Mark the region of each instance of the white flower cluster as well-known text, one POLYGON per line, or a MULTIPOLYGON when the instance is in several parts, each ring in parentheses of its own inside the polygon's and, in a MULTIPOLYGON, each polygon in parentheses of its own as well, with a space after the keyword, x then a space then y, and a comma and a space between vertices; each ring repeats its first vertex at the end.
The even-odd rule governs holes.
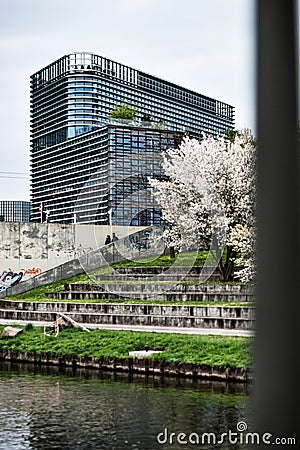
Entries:
POLYGON ((248 282, 254 279, 255 273, 255 267, 254 260, 255 256, 254 252, 255 246, 255 231, 254 227, 249 227, 241 225, 236 225, 231 231, 229 236, 228 245, 232 246, 236 253, 235 264, 239 269, 235 271, 235 277, 244 282, 248 282))
POLYGON ((212 240, 218 240, 218 248, 227 248, 228 263, 242 264, 243 268, 239 275, 242 280, 247 282, 254 273, 253 260, 253 248, 255 225, 255 209, 256 187, 255 179, 256 175, 255 162, 256 147, 253 140, 242 134, 236 136, 235 142, 228 142, 221 138, 216 139, 204 137, 202 141, 185 137, 178 149, 168 149, 163 155, 163 168, 168 180, 164 181, 153 179, 149 180, 153 190, 153 194, 163 210, 164 218, 173 225, 166 233, 169 244, 179 249, 200 248, 210 249, 212 240))

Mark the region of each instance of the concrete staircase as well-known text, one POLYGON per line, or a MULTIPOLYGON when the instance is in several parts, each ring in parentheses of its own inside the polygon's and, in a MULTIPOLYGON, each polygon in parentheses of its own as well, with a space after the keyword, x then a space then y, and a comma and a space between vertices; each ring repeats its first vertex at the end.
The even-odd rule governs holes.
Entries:
POLYGON ((95 276, 95 283, 90 284, 78 283, 65 284, 63 289, 58 292, 46 292, 45 297, 50 301, 35 302, 0 299, 0 319, 13 321, 54 322, 60 313, 66 314, 76 321, 87 325, 121 325, 193 328, 228 329, 237 330, 253 330, 254 326, 255 307, 250 303, 254 301, 253 286, 220 283, 216 284, 202 284, 198 282, 201 268, 194 268, 185 276, 187 270, 176 267, 169 270, 159 267, 116 269, 113 274, 95 276), (234 302, 239 304, 229 305, 234 302), (193 302, 187 304, 182 302, 193 302))
POLYGON ((144 300, 155 300, 171 302, 181 302, 183 301, 196 302, 254 302, 254 296, 253 292, 249 287, 242 285, 231 285, 227 284, 221 285, 205 285, 164 283, 146 284, 127 282, 118 283, 114 282, 108 283, 105 279, 99 284, 83 284, 79 283, 65 284, 64 289, 58 292, 49 292, 45 294, 47 298, 58 300, 106 300, 110 299, 121 300, 127 299, 144 300))
MULTIPOLYGON (((174 266, 168 267, 158 266, 150 267, 125 267, 116 268, 112 278, 116 280, 124 278, 127 280, 131 279, 145 281, 181 281, 181 280, 197 282, 202 281, 205 281, 208 276, 210 281, 219 281, 219 273, 217 269, 206 267, 194 267, 174 266)), ((103 276, 99 275, 94 278, 99 280, 103 279, 103 276)))
POLYGON ((162 267, 135 267, 133 268, 116 268, 113 275, 97 275, 92 278, 98 283, 85 284, 77 283, 65 284, 63 290, 59 292, 50 292, 45 294, 47 298, 58 300, 93 300, 98 301, 111 299, 116 300, 132 299, 141 301, 148 300, 155 300, 171 302, 182 302, 187 301, 196 303, 201 302, 254 302, 254 293, 253 286, 220 283, 216 284, 206 284, 198 282, 202 267, 193 267, 189 273, 187 268, 173 267, 170 269, 162 267))

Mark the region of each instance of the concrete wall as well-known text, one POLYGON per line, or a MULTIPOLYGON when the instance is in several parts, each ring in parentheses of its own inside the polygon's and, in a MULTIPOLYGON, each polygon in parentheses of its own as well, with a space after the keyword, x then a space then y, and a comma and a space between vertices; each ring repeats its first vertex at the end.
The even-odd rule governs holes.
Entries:
POLYGON ((64 224, 46 223, 42 224, 38 223, 1 222, 0 225, 0 273, 10 268, 14 271, 19 272, 22 268, 25 272, 24 279, 26 279, 74 259, 76 256, 81 257, 91 251, 96 249, 104 244, 106 235, 115 232, 118 237, 121 238, 137 231, 144 229, 145 227, 114 226, 98 225, 64 224))
MULTIPOLYGON (((18 284, 5 290, 0 292, 0 298, 25 292, 34 288, 68 278, 81 273, 92 271, 97 268, 105 266, 128 259, 134 261, 140 258, 152 256, 154 260, 158 254, 159 255, 163 253, 165 246, 162 236, 162 229, 158 227, 152 227, 144 228, 140 227, 126 227, 122 230, 114 227, 120 239, 108 245, 100 247, 95 250, 87 250, 80 256, 75 253, 75 258, 66 261, 38 273, 25 280, 24 279, 18 284), (141 229, 128 236, 122 237, 121 231, 126 232, 133 231, 133 228, 139 228, 141 229)), ((90 242, 96 246, 97 242, 94 235, 90 242)), ((102 230, 102 236, 106 236, 106 229, 102 230)), ((83 227, 80 231, 86 231, 83 227)))

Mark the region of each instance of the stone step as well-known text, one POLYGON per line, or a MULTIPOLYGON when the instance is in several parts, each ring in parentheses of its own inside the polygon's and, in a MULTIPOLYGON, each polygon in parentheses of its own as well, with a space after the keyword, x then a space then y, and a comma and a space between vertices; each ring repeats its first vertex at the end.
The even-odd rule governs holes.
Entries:
POLYGON ((108 299, 117 300, 132 299, 141 301, 146 300, 154 300, 172 302, 183 302, 187 301, 192 302, 236 302, 240 303, 245 302, 253 302, 254 300, 253 295, 241 293, 230 293, 232 292, 214 293, 190 292, 185 293, 168 291, 163 293, 147 292, 131 292, 129 291, 117 293, 107 292, 98 290, 100 291, 69 291, 51 292, 45 293, 46 298, 57 300, 110 300, 108 299))
POLYGON ((157 283, 149 284, 126 283, 116 284, 112 283, 88 284, 75 283, 73 284, 65 284, 64 289, 61 293, 47 293, 46 297, 60 300, 101 299, 117 298, 119 299, 130 298, 143 300, 144 299, 151 299, 177 301, 229 301, 239 302, 248 301, 254 302, 254 294, 253 287, 245 285, 233 285, 227 284, 211 285, 169 284, 165 283, 155 284, 157 283))
MULTIPOLYGON (((93 279, 97 281, 116 281, 114 282, 123 281, 129 281, 127 282, 136 281, 154 281, 159 283, 162 282, 178 282, 183 281, 200 282, 207 281, 202 278, 204 277, 199 278, 199 274, 196 273, 192 274, 169 274, 163 272, 159 273, 132 273, 124 274, 116 273, 112 275, 93 275, 93 279)), ((216 274, 209 277, 209 281, 219 281, 219 275, 216 274)))
POLYGON ((54 313, 58 312, 65 313, 78 313, 91 314, 95 313, 102 314, 140 315, 175 316, 208 317, 239 318, 254 319, 255 315, 255 307, 251 306, 246 306, 196 305, 170 305, 148 304, 101 303, 84 303, 62 302, 35 302, 0 300, 0 307, 1 311, 10 310, 21 311, 44 312, 54 313))
POLYGON ((156 293, 165 292, 196 293, 205 294, 203 293, 216 294, 241 294, 254 295, 254 288, 251 286, 238 284, 188 284, 166 283, 107 283, 104 282, 95 284, 79 283, 68 283, 64 284, 64 291, 77 292, 109 292, 114 293, 133 292, 144 293, 142 292, 156 293))
POLYGON ((114 269, 117 274, 144 274, 148 275, 155 274, 167 273, 171 275, 191 274, 210 273, 212 272, 218 274, 218 269, 214 268, 198 266, 191 266, 193 267, 185 266, 177 266, 173 265, 169 267, 163 266, 158 266, 124 267, 120 267, 114 269))
MULTIPOLYGON (((209 317, 205 316, 201 317, 190 316, 162 315, 135 314, 130 315, 126 314, 70 313, 67 315, 77 322, 85 324, 102 324, 125 325, 139 325, 166 326, 213 328, 252 330, 254 327, 254 319, 236 317, 234 318, 230 317, 226 318, 222 317, 209 317)), ((21 320, 32 321, 34 322, 39 321, 43 323, 48 322, 55 322, 58 313, 46 311, 10 310, 0 310, 0 319, 10 320, 14 321, 21 320)))

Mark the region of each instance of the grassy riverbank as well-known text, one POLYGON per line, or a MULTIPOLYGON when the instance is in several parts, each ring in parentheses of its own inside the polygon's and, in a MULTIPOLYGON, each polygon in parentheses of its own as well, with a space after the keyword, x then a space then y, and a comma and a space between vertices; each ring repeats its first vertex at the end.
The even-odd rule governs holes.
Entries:
MULTIPOLYGON (((169 363, 201 365, 218 368, 241 369, 251 368, 251 355, 252 338, 205 335, 187 335, 177 334, 103 330, 97 329, 88 333, 75 328, 63 329, 57 338, 43 335, 43 328, 26 326, 22 334, 14 338, 0 338, 0 351, 15 354, 31 355, 43 357, 47 355, 54 358, 107 358, 127 360, 130 351, 143 350, 145 345, 154 350, 163 350, 163 352, 150 357, 156 361, 169 363)), ((49 284, 8 298, 10 300, 37 301, 52 301, 44 296, 46 292, 56 292, 64 289, 64 284, 73 283, 93 283, 92 279, 86 274, 81 274, 68 279, 49 284)), ((196 305, 252 306, 252 304, 225 302, 219 303, 213 302, 187 302, 183 301, 171 302, 151 300, 134 300, 125 298, 121 300, 113 299, 100 299, 101 303, 155 303, 167 305, 196 305)), ((154 261, 125 262, 97 270, 98 274, 111 275, 116 267, 161 266, 169 266, 175 262, 166 255, 162 255, 154 261)), ((196 255, 196 265, 202 265, 206 256, 203 251, 196 255)), ((82 300, 78 303, 96 302, 98 300, 82 300)), ((141 283, 141 281, 127 281, 131 283, 141 283)), ((189 253, 186 257, 186 264, 190 257, 189 253)), ((0 334, 4 327, 0 325, 0 334)), ((181 255, 184 262, 185 255, 181 255)))
MULTIPOLYGON (((14 338, 0 338, 0 349, 6 351, 32 353, 39 355, 47 354, 58 357, 79 356, 127 359, 130 351, 143 350, 146 344, 152 349, 162 349, 163 353, 155 355, 151 358, 168 362, 175 362, 210 365, 214 367, 247 368, 251 366, 251 354, 252 338, 236 337, 189 335, 125 331, 93 330, 89 333, 73 328, 62 330, 58 337, 44 337, 42 328, 26 326, 22 333, 14 338)), ((0 325, 0 334, 4 327, 0 325)))

